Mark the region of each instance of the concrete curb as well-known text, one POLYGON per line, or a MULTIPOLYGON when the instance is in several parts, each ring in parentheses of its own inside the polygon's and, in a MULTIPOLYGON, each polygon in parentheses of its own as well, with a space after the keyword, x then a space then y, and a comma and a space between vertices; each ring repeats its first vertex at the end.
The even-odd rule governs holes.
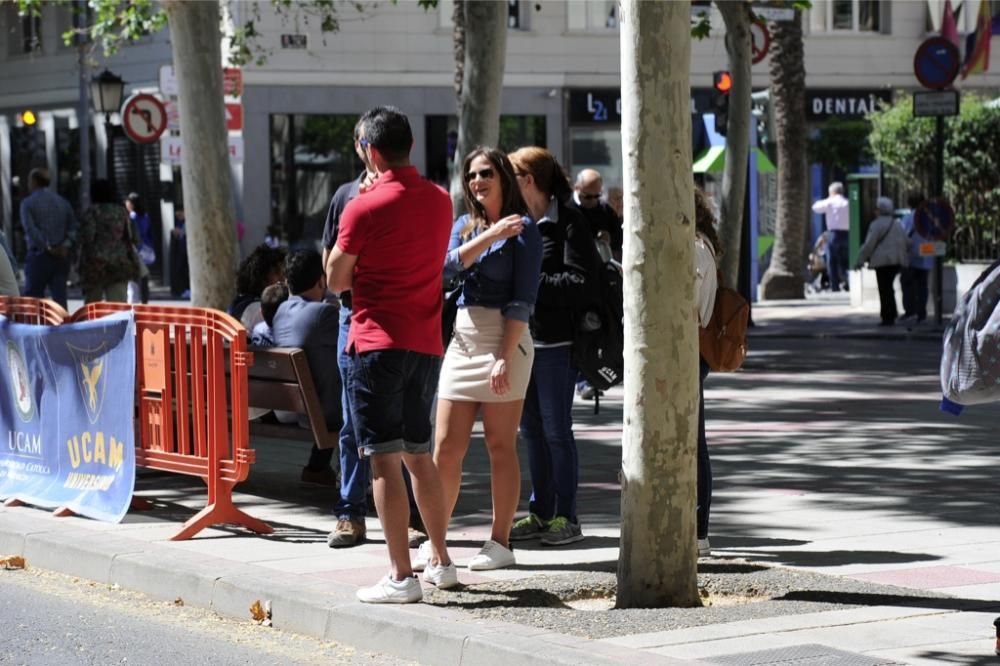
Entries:
POLYGON ((176 600, 245 620, 254 601, 271 601, 273 627, 432 665, 557 665, 586 664, 616 666, 693 663, 594 640, 560 634, 512 623, 477 621, 460 612, 428 605, 374 606, 355 602, 353 588, 317 579, 314 586, 303 585, 302 577, 209 556, 202 556, 101 531, 74 528, 60 529, 46 526, 30 515, 16 515, 20 510, 0 510, 0 555, 23 555, 29 567, 49 570, 138 591, 159 599, 176 600))

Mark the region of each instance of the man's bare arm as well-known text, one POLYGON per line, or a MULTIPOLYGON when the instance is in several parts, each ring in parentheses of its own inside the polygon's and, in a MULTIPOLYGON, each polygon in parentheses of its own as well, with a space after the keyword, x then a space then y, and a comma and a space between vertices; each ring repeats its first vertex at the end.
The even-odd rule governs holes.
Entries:
POLYGON ((343 252, 337 245, 328 254, 325 268, 327 278, 328 288, 336 293, 352 290, 354 268, 359 257, 343 252))

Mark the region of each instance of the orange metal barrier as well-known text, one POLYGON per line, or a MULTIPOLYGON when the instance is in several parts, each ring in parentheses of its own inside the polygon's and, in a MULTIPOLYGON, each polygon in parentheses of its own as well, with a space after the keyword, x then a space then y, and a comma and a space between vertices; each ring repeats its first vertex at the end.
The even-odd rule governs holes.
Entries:
POLYGON ((50 300, 27 297, 0 296, 0 313, 17 323, 44 325, 57 325, 61 324, 69 319, 69 315, 66 310, 56 303, 50 300))
POLYGON ((247 352, 246 331, 237 320, 222 312, 203 308, 141 305, 101 302, 86 305, 73 314, 72 321, 84 321, 131 309, 135 314, 137 355, 137 396, 139 436, 136 446, 136 464, 147 468, 201 477, 208 487, 208 505, 185 523, 172 540, 189 539, 207 526, 234 522, 258 533, 273 533, 270 526, 236 508, 232 501, 233 486, 247 478, 255 453, 249 445, 247 367, 253 363, 252 353, 247 352), (229 372, 231 405, 227 405, 226 366, 229 372))

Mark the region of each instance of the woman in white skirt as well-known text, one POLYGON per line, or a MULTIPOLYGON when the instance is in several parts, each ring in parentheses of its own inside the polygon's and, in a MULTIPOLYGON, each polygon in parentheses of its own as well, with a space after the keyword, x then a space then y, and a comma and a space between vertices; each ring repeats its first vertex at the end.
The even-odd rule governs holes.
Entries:
MULTIPOLYGON (((477 415, 481 413, 491 468, 493 517, 491 537, 469 563, 469 570, 497 569, 515 564, 508 539, 520 491, 520 475, 516 444, 518 427, 534 355, 528 324, 538 289, 542 249, 538 229, 528 215, 510 163, 502 152, 489 148, 477 148, 466 157, 463 165, 465 204, 469 213, 455 221, 445 265, 445 280, 459 275, 464 279, 453 336, 443 361, 438 390, 434 460, 441 477, 449 519, 459 496, 463 462, 477 415)), ((419 552, 414 566, 422 564, 429 553, 419 552)))

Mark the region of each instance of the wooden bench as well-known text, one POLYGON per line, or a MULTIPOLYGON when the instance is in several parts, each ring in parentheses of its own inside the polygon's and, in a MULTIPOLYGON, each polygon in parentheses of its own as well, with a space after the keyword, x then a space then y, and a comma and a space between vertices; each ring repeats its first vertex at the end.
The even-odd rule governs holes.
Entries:
MULTIPOLYGON (((288 438, 314 442, 320 450, 339 446, 339 431, 328 431, 324 414, 304 351, 298 348, 271 348, 249 347, 255 361, 248 369, 248 407, 293 412, 306 415, 310 425, 309 429, 300 427, 297 423, 285 424, 251 421, 251 433, 267 437, 288 438)), ((338 368, 331 368, 334 373, 338 368)))

